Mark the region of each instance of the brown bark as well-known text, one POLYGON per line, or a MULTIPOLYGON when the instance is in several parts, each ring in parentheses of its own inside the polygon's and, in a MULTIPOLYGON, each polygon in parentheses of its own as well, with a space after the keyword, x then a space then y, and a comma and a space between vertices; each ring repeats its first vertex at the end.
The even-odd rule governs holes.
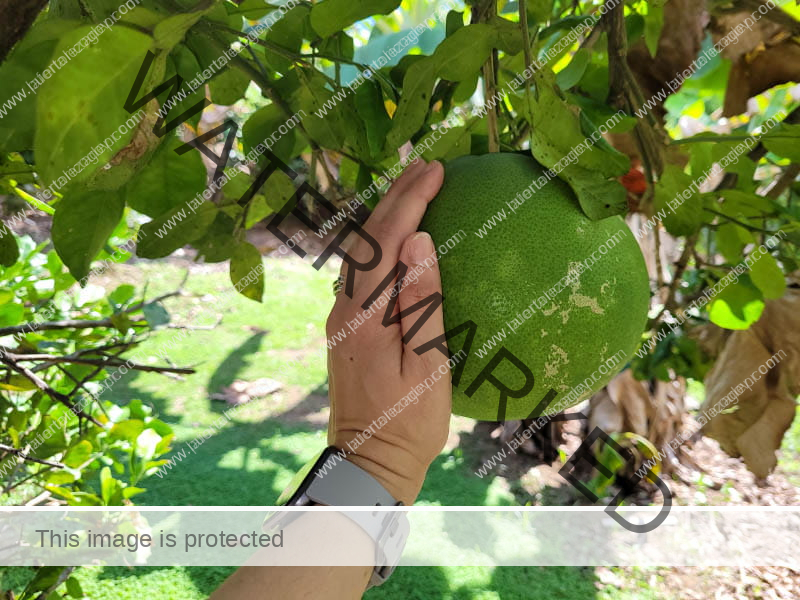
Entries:
POLYGON ((0 0, 0 62, 4 61, 7 56, 16 43, 22 39, 37 17, 47 4, 49 0, 0 0))

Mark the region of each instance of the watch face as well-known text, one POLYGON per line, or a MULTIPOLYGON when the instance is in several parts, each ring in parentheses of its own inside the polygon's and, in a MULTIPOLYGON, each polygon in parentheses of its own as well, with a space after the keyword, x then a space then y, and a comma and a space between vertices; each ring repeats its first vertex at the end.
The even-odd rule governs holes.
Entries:
POLYGON ((282 493, 276 502, 276 505, 281 506, 302 505, 301 500, 314 478, 316 472, 332 455, 340 453, 337 448, 330 446, 322 451, 318 456, 307 463, 296 473, 289 485, 282 493))

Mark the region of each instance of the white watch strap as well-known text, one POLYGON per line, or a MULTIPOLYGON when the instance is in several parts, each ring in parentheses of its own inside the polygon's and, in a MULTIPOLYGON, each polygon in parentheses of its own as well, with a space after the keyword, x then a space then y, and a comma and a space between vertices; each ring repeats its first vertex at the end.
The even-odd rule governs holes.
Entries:
MULTIPOLYGON (((316 470, 312 470, 308 473, 304 482, 309 482, 304 492, 289 504, 302 505, 314 503, 329 506, 351 507, 394 506, 401 505, 374 477, 353 463, 346 460, 324 461, 325 467, 324 473, 320 472, 325 453, 323 457, 316 460, 316 470)), ((381 511, 364 510, 362 511, 342 511, 342 513, 360 526, 375 543, 375 568, 371 577, 369 587, 380 585, 391 575, 399 561, 410 531, 410 524, 404 511, 381 511)), ((327 452, 335 450, 332 446, 327 452)))

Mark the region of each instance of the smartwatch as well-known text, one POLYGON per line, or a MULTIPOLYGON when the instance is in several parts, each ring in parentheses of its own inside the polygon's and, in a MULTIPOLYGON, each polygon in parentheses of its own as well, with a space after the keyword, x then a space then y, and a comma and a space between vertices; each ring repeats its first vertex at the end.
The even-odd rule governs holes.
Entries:
MULTIPOLYGON (((277 501, 277 505, 294 506, 399 506, 403 503, 395 499, 372 475, 346 459, 346 453, 331 445, 301 469, 277 501)), ((404 511, 351 511, 342 513, 360 526, 375 543, 375 566, 368 588, 382 584, 391 574, 398 564, 411 527, 404 511)), ((300 514, 282 513, 282 525, 300 514)))

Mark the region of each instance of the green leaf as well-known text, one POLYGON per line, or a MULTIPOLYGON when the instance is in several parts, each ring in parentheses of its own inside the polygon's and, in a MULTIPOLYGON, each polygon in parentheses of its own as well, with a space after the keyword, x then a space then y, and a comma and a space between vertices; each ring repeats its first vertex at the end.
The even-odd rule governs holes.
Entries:
POLYGON ((168 324, 170 321, 170 316, 168 312, 160 302, 151 302, 146 304, 142 307, 142 311, 146 320, 151 328, 156 328, 160 326, 168 324))
POLYGON ((73 468, 78 468, 90 459, 93 448, 92 444, 87 440, 82 440, 68 451, 62 461, 66 466, 73 468))
POLYGON ((9 267, 16 263, 16 262, 19 257, 19 249, 14 235, 7 227, 4 223, 0 223, 0 266, 9 267))
POLYGON ((237 242, 234 236, 235 222, 231 217, 221 210, 217 215, 214 221, 204 236, 192 244, 198 250, 197 261, 201 259, 207 263, 218 263, 229 259, 237 242))
POLYGON ((765 306, 762 295, 756 287, 750 283, 749 279, 746 275, 740 277, 739 281, 726 286, 709 305, 709 317, 711 321, 722 328, 734 330, 742 330, 747 329, 760 318, 765 306))
POLYGON ((436 159, 452 159, 462 155, 469 154, 471 149, 471 133, 467 127, 451 127, 422 154, 423 160, 430 161, 436 159))
POLYGON ((446 16, 445 23, 446 37, 450 36, 464 26, 464 12, 462 11, 450 10, 446 16))
POLYGON ((230 263, 230 279, 237 291, 244 296, 255 301, 261 302, 263 297, 264 281, 262 257, 258 249, 251 244, 245 242, 239 245, 233 253, 230 263))
POLYGON ((104 505, 110 505, 118 491, 120 490, 120 482, 113 478, 110 468, 106 466, 102 468, 100 475, 101 495, 104 505))
POLYGON ((528 0, 526 8, 529 18, 529 26, 533 26, 539 24, 543 24, 550 20, 553 8, 554 0, 528 0))
POLYGON ((147 428, 142 431, 136 439, 136 454, 144 461, 151 460, 155 455, 156 449, 163 438, 152 428, 147 428))
POLYGON ((625 115, 621 115, 618 111, 614 111, 605 104, 584 96, 567 92, 566 95, 570 102, 580 107, 582 116, 583 116, 596 126, 604 123, 610 133, 624 133, 634 128, 636 124, 636 118, 625 115))
POLYGON ((401 98, 392 121, 392 128, 388 134, 384 151, 388 153, 392 152, 410 138, 424 124, 430 101, 431 91, 438 77, 454 82, 467 81, 471 82, 486 60, 494 47, 516 50, 515 41, 509 28, 513 24, 513 36, 519 36, 519 29, 517 25, 503 19, 497 19, 490 24, 482 23, 474 24, 460 28, 440 43, 432 56, 413 62, 408 68, 405 73, 401 98))
POLYGON ((109 433, 109 439, 114 440, 124 440, 133 443, 139 435, 144 429, 144 422, 139 419, 129 419, 114 424, 109 433))
MULTIPOLYGON (((152 45, 152 38, 138 31, 120 25, 102 33, 96 42, 83 50, 67 63, 42 85, 38 99, 37 124, 34 145, 37 168, 48 185, 64 175, 75 181, 86 179, 129 142, 133 134, 132 130, 122 133, 116 130, 131 117, 123 107, 144 54, 152 45), (95 160, 80 172, 71 168, 83 159, 91 160, 90 153, 94 148, 95 160), (119 136, 115 142, 110 136, 115 133, 119 136)), ((70 32, 61 39, 55 50, 56 56, 69 49, 93 29, 89 26, 83 26, 70 32)))
MULTIPOLYGON (((38 389, 35 384, 25 377, 21 375, 13 375, 7 380, 9 381, 0 382, 0 389, 17 392, 22 391, 29 391, 38 389)), ((2 316, 3 311, 8 307, 17 305, 7 305, 0 308, 0 324, 4 326, 9 325, 2 316)), ((17 324, 20 322, 23 315, 23 311, 19 311, 19 320, 12 324, 17 324)))
POLYGON ((124 499, 128 499, 134 496, 145 492, 147 489, 132 486, 128 486, 122 490, 122 496, 124 499))
POLYGON ((727 189, 714 193, 720 196, 725 200, 718 208, 722 213, 735 217, 740 215, 749 216, 760 216, 763 214, 770 214, 774 212, 775 207, 770 199, 759 195, 753 192, 749 192, 736 189, 727 189))
POLYGON ((692 178, 675 165, 667 165, 660 180, 655 186, 655 198, 654 207, 657 212, 664 210, 666 215, 662 220, 668 232, 677 236, 687 236, 697 231, 703 222, 703 213, 698 195, 692 188, 692 178), (688 199, 684 199, 684 194, 689 195, 688 199), (670 208, 670 202, 675 209, 670 208))
POLYGON ((771 152, 777 155, 790 160, 795 163, 800 163, 800 125, 794 125, 783 123, 762 137, 762 141, 765 147, 771 152))
POLYGON ((163 258, 178 249, 202 237, 214 221, 218 209, 212 202, 204 201, 196 209, 192 209, 189 203, 178 206, 150 222, 142 226, 137 247, 137 256, 144 258, 163 258))
POLYGON ((250 154, 261 142, 270 146, 269 150, 282 160, 287 163, 294 157, 293 153, 296 143, 296 134, 294 129, 290 129, 287 133, 281 134, 278 128, 284 125, 286 130, 286 117, 281 109, 276 104, 270 104, 254 112, 244 124, 242 132, 242 139, 245 153, 250 154), (278 141, 272 142, 273 135, 278 141))
POLYGON ((153 35, 155 39, 155 47, 170 50, 184 39, 186 32, 203 16, 213 8, 213 3, 209 3, 207 7, 195 12, 191 12, 178 14, 168 17, 160 21, 155 27, 153 31, 153 35))
POLYGON ((312 69, 311 71, 296 70, 301 84, 292 97, 293 105, 306 112, 303 118, 303 126, 310 136, 323 147, 330 148, 342 148, 348 133, 348 128, 343 118, 342 103, 335 99, 333 94, 326 86, 326 81, 318 71, 312 69))
POLYGON ((227 2, 223 3, 229 15, 239 15, 249 20, 258 20, 274 10, 274 7, 262 0, 245 0, 238 4, 227 2))
POLYGON ((690 171, 693 179, 698 180, 707 176, 713 166, 712 151, 712 143, 699 143, 693 144, 690 148, 690 171))
POLYGON ((451 81, 460 81, 470 78, 485 62, 494 46, 504 34, 503 27, 481 23, 463 27, 439 44, 431 58, 437 65, 436 72, 438 76, 451 81))
POLYGON ((124 187, 121 194, 131 208, 152 218, 158 217, 187 202, 205 189, 207 176, 200 152, 192 150, 181 155, 177 154, 174 150, 184 142, 172 135, 156 152, 149 164, 124 187))
POLYGON ((79 581, 76 577, 72 576, 67 579, 66 583, 66 587, 68 595, 74 598, 80 599, 85 597, 83 590, 79 581))
POLYGON ((493 30, 494 40, 494 46, 509 55, 515 55, 523 51, 524 46, 521 29, 519 24, 498 16, 494 16, 489 23, 493 30))
POLYGON ((322 2, 315 4, 311 12, 311 24, 315 31, 323 38, 343 29, 362 19, 379 14, 389 14, 400 6, 401 0, 362 0, 355 2, 351 0, 325 0, 322 2))
POLYGON ((14 326, 21 323, 24 315, 24 307, 20 304, 9 303, 0 306, 0 326, 6 327, 7 326, 14 326))
POLYGON ((40 22, 33 26, 11 54, 0 66, 0 107, 4 108, 0 113, 0 147, 12 151, 21 151, 33 148, 37 101, 35 96, 38 92, 39 82, 44 80, 41 74, 49 65, 60 36, 80 25, 78 21, 69 21, 57 19, 40 22))
POLYGON ((34 597, 34 593, 46 590, 57 582, 65 567, 39 567, 36 571, 35 575, 25 588, 18 600, 27 600, 34 597))
MULTIPOLYGON (((534 74, 536 93, 531 95, 530 119, 533 131, 530 141, 531 151, 535 159, 549 169, 554 169, 559 177, 569 183, 576 195, 583 211, 590 220, 597 220, 624 213, 627 207, 625 188, 615 179, 629 170, 627 162, 617 161, 618 156, 602 150, 598 142, 594 143, 584 135, 579 118, 557 92, 554 81, 555 77, 551 69, 545 67, 534 74)), ((529 112, 523 108, 522 113, 529 112)))
POLYGON ((742 252, 746 245, 754 241, 751 233, 745 229, 733 223, 724 223, 717 228, 716 233, 716 241, 718 249, 729 263, 736 264, 742 259, 742 252))
POLYGON ((276 171, 269 177, 260 191, 253 199, 250 205, 245 226, 248 229, 269 215, 280 211, 287 202, 295 195, 296 191, 291 179, 284 173, 280 171, 276 171))
POLYGON ((386 111, 380 85, 373 81, 366 81, 355 91, 354 100, 357 113, 365 125, 367 141, 371 158, 379 158, 382 153, 386 137, 392 126, 392 122, 386 111))
POLYGON ((648 4, 647 9, 647 14, 645 17, 645 42, 649 51, 651 56, 655 57, 657 50, 659 41, 663 27, 664 21, 664 13, 663 2, 658 0, 654 1, 651 0, 648 4))
MULTIPOLYGON (((270 42, 293 53, 298 53, 301 49, 305 37, 312 39, 316 37, 315 33, 309 30, 311 6, 304 4, 298 4, 292 8, 270 28, 265 37, 270 42)), ((281 52, 263 48, 266 65, 277 72, 287 73, 292 65, 292 61, 281 52)))
POLYGON ((119 309, 125 305, 134 297, 136 289, 132 284, 121 284, 109 294, 108 299, 111 304, 115 309, 119 309))
POLYGON ((750 278, 755 285, 763 294, 766 299, 777 299, 782 297, 786 290, 786 281, 783 271, 773 256, 763 252, 750 267, 750 278))
POLYGON ((579 49, 573 56, 569 64, 556 75, 556 82, 563 91, 571 88, 577 84, 582 78, 591 59, 591 53, 585 49, 579 49))
POLYGON ((432 56, 413 62, 406 72, 404 77, 401 97, 392 120, 392 128, 387 137, 385 148, 385 152, 390 153, 406 142, 423 124, 428 110, 431 92, 436 81, 437 64, 432 56))
POLYGON ((80 281, 88 275, 93 260, 104 246, 122 217, 124 206, 124 200, 119 194, 92 191, 70 192, 59 202, 53 219, 52 238, 54 246, 59 256, 75 279, 80 281))
POLYGON ((227 67, 222 72, 212 79, 209 85, 211 92, 211 100, 216 104, 224 106, 229 106, 234 104, 244 96, 246 90, 250 83, 250 78, 238 69, 227 67))

